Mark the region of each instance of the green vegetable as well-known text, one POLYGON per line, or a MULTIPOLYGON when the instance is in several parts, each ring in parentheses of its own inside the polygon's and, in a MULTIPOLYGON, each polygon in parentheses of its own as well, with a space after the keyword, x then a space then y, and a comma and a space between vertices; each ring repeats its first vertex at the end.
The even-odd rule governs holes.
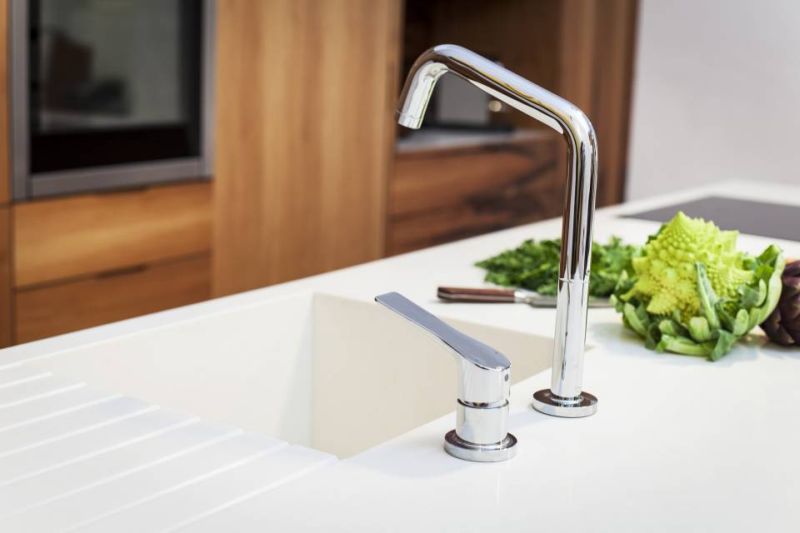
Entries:
POLYGON ((761 255, 754 257, 736 250, 737 232, 720 230, 711 222, 690 218, 680 212, 654 235, 650 237, 640 254, 632 258, 632 276, 616 286, 612 302, 623 317, 623 323, 644 339, 646 346, 657 351, 704 357, 715 361, 727 354, 738 340, 773 313, 781 293, 781 276, 784 266, 782 251, 777 246, 769 246, 761 255))
POLYGON ((745 254, 735 250, 737 232, 720 230, 713 223, 690 218, 680 212, 645 244, 646 253, 633 259, 633 268, 638 279, 628 296, 647 301, 647 312, 656 315, 667 315, 676 309, 680 311, 684 320, 697 315, 702 304, 701 296, 697 289, 697 263, 701 263, 706 270, 709 284, 705 287, 723 298, 733 297, 741 283, 746 283, 752 279, 753 273, 745 267, 745 254))
MULTIPOLYGON (((516 248, 476 263, 476 265, 486 270, 486 281, 503 286, 523 287, 545 295, 556 295, 560 261, 560 240, 527 240, 516 248)), ((592 297, 608 297, 614 292, 620 282, 629 279, 628 271, 632 274, 631 259, 638 247, 624 244, 618 237, 612 237, 607 244, 594 243, 592 249, 591 275, 589 292, 592 297)))
POLYGON ((656 350, 660 352, 669 351, 686 355, 703 356, 709 356, 714 346, 709 343, 698 344, 685 337, 668 335, 664 334, 661 338, 657 345, 656 350))
POLYGON ((691 337, 698 342, 703 342, 711 340, 712 336, 712 332, 708 320, 704 317, 697 316, 691 318, 689 321, 688 327, 691 337))
POLYGON ((649 319, 637 311, 641 311, 641 306, 638 310, 634 306, 629 303, 625 303, 623 310, 624 318, 628 326, 642 337, 646 337, 649 323, 649 319))

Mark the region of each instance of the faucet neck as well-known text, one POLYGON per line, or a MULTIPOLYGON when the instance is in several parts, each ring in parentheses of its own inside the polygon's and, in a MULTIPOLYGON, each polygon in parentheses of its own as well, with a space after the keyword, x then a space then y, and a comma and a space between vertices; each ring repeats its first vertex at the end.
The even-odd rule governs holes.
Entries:
POLYGON ((562 237, 553 368, 551 391, 554 397, 570 401, 581 396, 584 351, 588 308, 588 284, 590 269, 593 218, 597 176, 597 140, 592 124, 583 112, 573 104, 495 63, 460 46, 446 44, 434 47, 423 53, 413 65, 400 97, 399 123, 410 128, 420 128, 433 90, 439 78, 447 72, 455 74, 482 90, 560 133, 568 146, 568 180, 563 208, 562 237))

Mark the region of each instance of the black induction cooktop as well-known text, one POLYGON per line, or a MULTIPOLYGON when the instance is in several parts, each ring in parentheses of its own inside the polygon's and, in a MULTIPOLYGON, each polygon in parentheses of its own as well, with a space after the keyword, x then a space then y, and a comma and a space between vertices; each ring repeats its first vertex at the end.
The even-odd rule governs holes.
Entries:
POLYGON ((800 241, 800 206, 763 202, 716 196, 710 196, 634 214, 628 214, 623 217, 660 222, 665 222, 671 219, 677 211, 682 211, 688 216, 714 221, 721 229, 734 229, 746 234, 796 241, 800 241))

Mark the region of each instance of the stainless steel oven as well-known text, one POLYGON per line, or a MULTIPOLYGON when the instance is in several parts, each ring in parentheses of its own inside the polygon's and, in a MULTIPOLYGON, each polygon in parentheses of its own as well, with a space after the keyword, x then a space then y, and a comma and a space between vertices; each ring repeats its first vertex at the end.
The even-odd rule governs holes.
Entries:
POLYGON ((213 0, 10 0, 10 25, 12 194, 18 200, 46 196, 210 177, 212 156, 213 0))

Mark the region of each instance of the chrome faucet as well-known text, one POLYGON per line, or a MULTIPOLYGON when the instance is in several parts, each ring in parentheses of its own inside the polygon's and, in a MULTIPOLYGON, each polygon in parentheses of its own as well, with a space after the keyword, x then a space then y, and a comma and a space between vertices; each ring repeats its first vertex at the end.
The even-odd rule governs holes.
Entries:
POLYGON ((517 439, 507 431, 510 385, 510 362, 505 356, 492 348, 460 332, 396 292, 378 295, 375 300, 433 335, 451 349, 456 356, 459 369, 456 429, 446 433, 444 448, 451 455, 460 459, 482 462, 494 462, 510 459, 515 454, 517 439))
POLYGON ((533 396, 533 407, 546 414, 564 417, 584 417, 596 412, 597 398, 582 390, 583 363, 586 333, 588 294, 597 169, 597 147, 594 129, 585 114, 573 104, 491 61, 460 46, 445 44, 429 49, 420 56, 412 67, 400 97, 399 124, 414 129, 420 128, 431 95, 437 81, 443 74, 451 72, 501 101, 550 127, 562 135, 568 146, 568 180, 563 211, 561 255, 558 284, 555 341, 550 389, 538 391, 533 396))

